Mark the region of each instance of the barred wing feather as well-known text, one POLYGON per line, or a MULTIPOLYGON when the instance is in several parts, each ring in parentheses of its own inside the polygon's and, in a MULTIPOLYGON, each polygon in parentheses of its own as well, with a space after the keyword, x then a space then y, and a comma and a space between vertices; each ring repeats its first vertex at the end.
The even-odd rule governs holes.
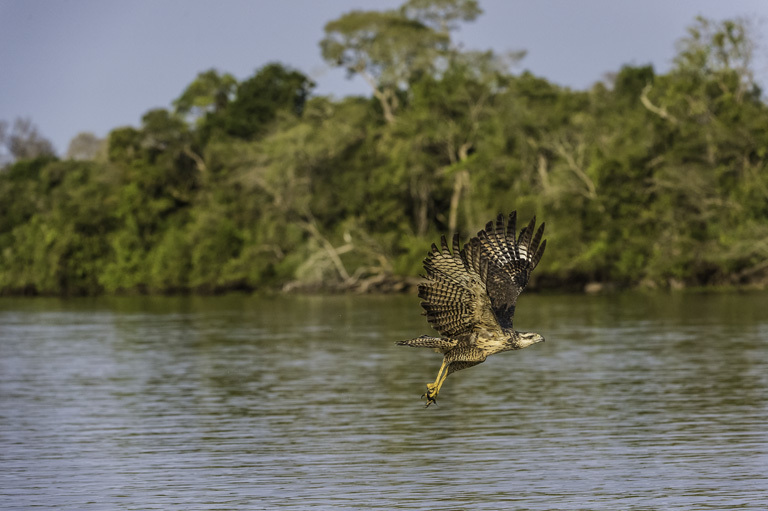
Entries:
POLYGON ((419 297, 423 299, 422 304, 428 320, 436 330, 446 337, 456 338, 466 336, 480 328, 498 330, 499 326, 491 312, 491 304, 485 288, 485 281, 487 277, 487 264, 468 265, 463 252, 459 246, 458 233, 453 236, 453 253, 449 248, 445 237, 441 237, 441 248, 434 245, 424 262, 426 281, 419 286, 419 297))
POLYGON ((434 244, 424 263, 426 281, 419 286, 419 295, 428 320, 437 331, 447 337, 462 338, 480 330, 499 331, 503 328, 512 328, 512 319, 517 298, 527 284, 531 272, 539 262, 547 242, 541 242, 544 224, 534 233, 535 217, 520 233, 519 238, 515 239, 516 212, 512 212, 506 225, 501 214, 495 222, 491 222, 462 248, 457 234, 453 236, 452 252, 443 235, 440 248, 434 244))
POLYGON ((503 328, 511 328, 517 298, 527 285, 531 273, 541 259, 546 246, 546 241, 541 241, 545 225, 543 222, 535 232, 535 217, 520 232, 519 236, 515 239, 516 221, 516 212, 512 212, 505 224, 503 215, 498 216, 496 222, 488 222, 484 230, 478 232, 477 241, 481 248, 481 259, 489 259, 486 288, 494 315, 503 328))

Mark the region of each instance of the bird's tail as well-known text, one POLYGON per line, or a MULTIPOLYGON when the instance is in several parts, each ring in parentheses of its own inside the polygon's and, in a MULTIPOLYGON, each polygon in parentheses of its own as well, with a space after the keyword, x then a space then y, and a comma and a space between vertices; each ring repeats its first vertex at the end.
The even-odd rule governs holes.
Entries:
POLYGON ((432 348, 441 351, 446 351, 456 346, 457 341, 455 340, 446 339, 424 335, 417 338, 407 340, 397 341, 395 344, 413 347, 419 347, 432 348))

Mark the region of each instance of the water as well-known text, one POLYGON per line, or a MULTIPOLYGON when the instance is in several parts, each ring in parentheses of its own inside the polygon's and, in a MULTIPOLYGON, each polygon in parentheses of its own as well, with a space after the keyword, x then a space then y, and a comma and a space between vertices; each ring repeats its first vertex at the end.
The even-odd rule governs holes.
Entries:
POLYGON ((768 294, 552 296, 530 294, 520 298, 517 328, 541 332, 548 340, 525 350, 493 356, 484 364, 449 376, 435 406, 425 409, 419 397, 436 374, 441 358, 431 351, 395 346, 393 341, 430 332, 414 297, 305 297, 131 298, 90 300, 0 299, 0 507, 4 509, 371 509, 766 509, 768 498, 768 294))

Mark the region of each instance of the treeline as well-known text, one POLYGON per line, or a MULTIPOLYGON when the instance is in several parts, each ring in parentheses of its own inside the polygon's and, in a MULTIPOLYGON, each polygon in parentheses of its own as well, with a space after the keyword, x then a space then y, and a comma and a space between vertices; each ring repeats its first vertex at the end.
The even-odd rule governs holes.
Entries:
POLYGON ((768 283, 768 111, 751 74, 752 43, 745 22, 697 19, 680 43, 673 69, 658 75, 651 66, 625 67, 587 91, 569 90, 527 73, 511 73, 513 57, 457 49, 450 36, 460 22, 470 22, 481 13, 476 1, 410 0, 399 11, 353 11, 327 24, 321 50, 328 62, 363 77, 371 86, 371 97, 335 98, 312 96, 313 82, 303 74, 280 64, 269 64, 244 81, 214 70, 201 73, 168 108, 147 111, 140 126, 113 129, 99 150, 71 152, 69 160, 46 156, 17 160, 0 171, 0 294, 64 294, 201 292, 318 285, 373 289, 418 273, 429 243, 450 230, 470 235, 498 213, 516 209, 524 219, 534 215, 547 223, 548 251, 536 273, 538 286, 577 289, 590 282, 649 287, 764 284, 768 283))

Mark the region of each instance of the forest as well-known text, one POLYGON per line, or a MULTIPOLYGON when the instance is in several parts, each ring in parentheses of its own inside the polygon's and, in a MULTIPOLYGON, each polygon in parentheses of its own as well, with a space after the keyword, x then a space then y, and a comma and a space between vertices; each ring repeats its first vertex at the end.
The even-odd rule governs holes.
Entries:
POLYGON ((11 156, 0 171, 0 295, 88 295, 126 293, 217 293, 238 290, 316 290, 387 291, 411 288, 431 243, 444 233, 459 232, 466 239, 499 213, 517 210, 520 218, 546 221, 547 251, 531 282, 538 289, 580 290, 595 284, 613 288, 675 289, 702 286, 768 286, 768 109, 753 74, 755 39, 747 21, 695 19, 680 39, 670 71, 659 75, 652 66, 624 66, 586 90, 570 90, 524 71, 515 73, 523 54, 469 51, 454 43, 456 29, 482 14, 475 0, 410 0, 394 11, 352 11, 328 23, 318 49, 327 63, 365 79, 371 95, 336 98, 314 95, 312 80, 286 63, 268 63, 242 81, 216 69, 202 71, 167 108, 146 111, 139 127, 115 127, 104 140, 84 132, 73 139, 66 157, 57 157, 29 122, 1 123, 0 142, 11 156))

